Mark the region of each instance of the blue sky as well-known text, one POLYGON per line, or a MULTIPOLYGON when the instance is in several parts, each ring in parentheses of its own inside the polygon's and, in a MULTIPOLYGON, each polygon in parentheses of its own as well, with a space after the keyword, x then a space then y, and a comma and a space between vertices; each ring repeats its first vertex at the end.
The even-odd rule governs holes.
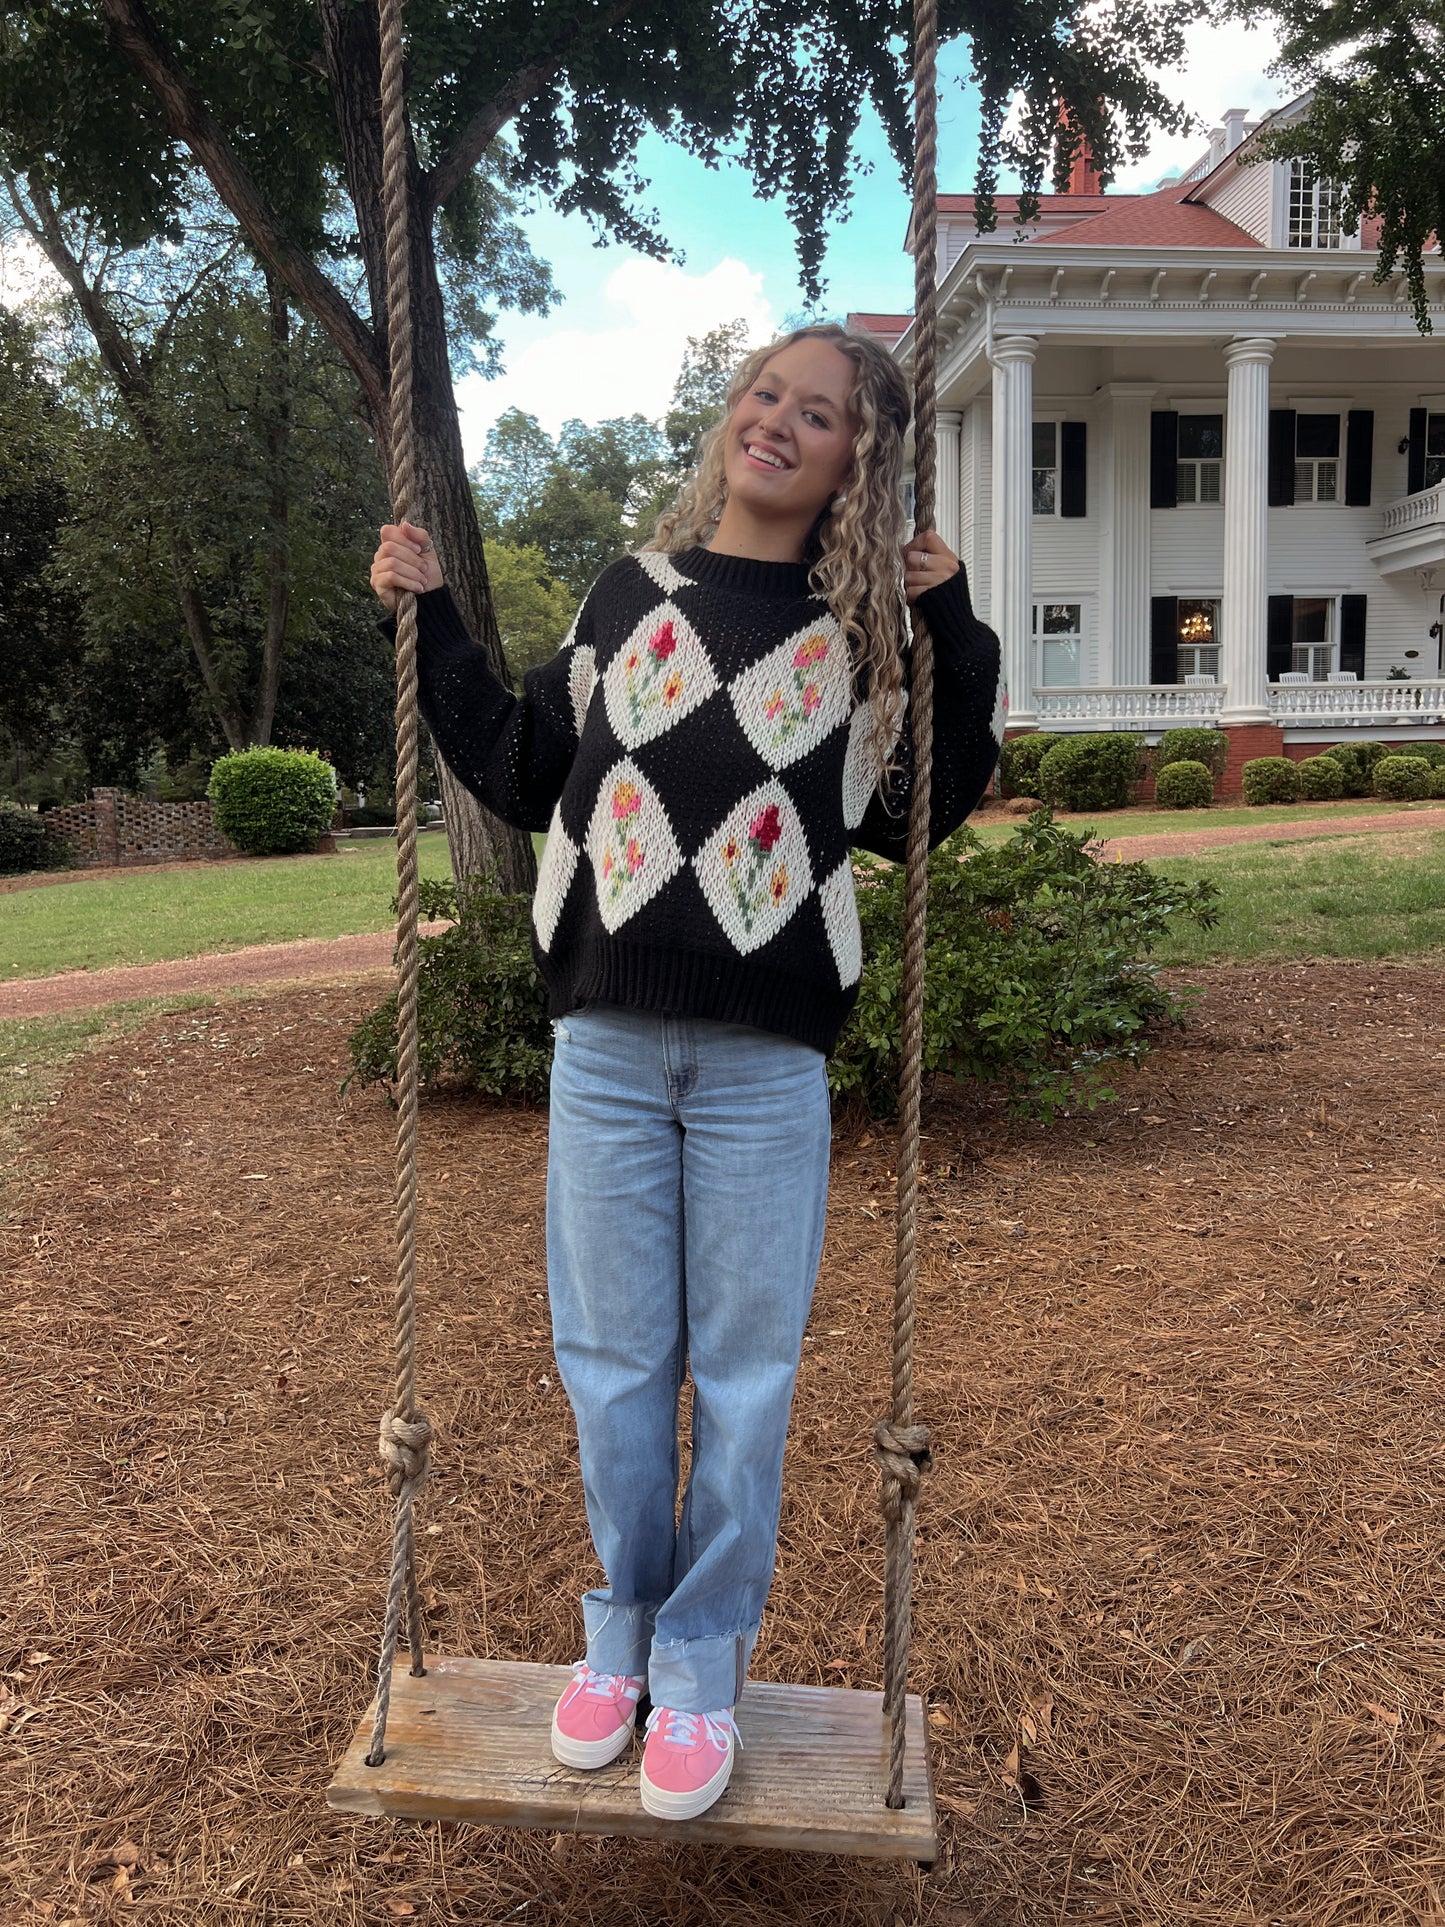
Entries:
MULTIPOLYGON (((640 151, 641 171, 652 183, 647 197, 683 259, 660 264, 617 244, 598 248, 587 221, 542 206, 526 218, 534 251, 550 262, 564 301, 545 318, 503 315, 498 331, 505 346, 506 373, 491 382, 469 377, 457 393, 468 460, 480 457, 491 422, 508 406, 522 406, 554 433, 569 415, 592 421, 638 411, 655 418, 666 408, 687 337, 742 315, 756 340, 764 340, 803 304, 790 225, 781 203, 761 201, 740 166, 711 171, 656 135, 640 151)), ((825 261, 827 310, 906 310, 912 306, 912 263, 903 251, 909 199, 876 121, 870 118, 861 131, 857 149, 874 169, 857 187, 847 218, 833 229, 825 261)), ((1258 28, 1201 26, 1193 31, 1185 68, 1162 77, 1168 90, 1198 115, 1200 129, 1182 140, 1158 139, 1144 162, 1122 174, 1117 187, 1135 191, 1196 157, 1224 108, 1238 105, 1256 114, 1279 102, 1280 88, 1264 71, 1274 45, 1258 28)), ((944 191, 964 191, 973 184, 976 118, 962 83, 967 53, 956 45, 943 54, 939 179, 944 191)))

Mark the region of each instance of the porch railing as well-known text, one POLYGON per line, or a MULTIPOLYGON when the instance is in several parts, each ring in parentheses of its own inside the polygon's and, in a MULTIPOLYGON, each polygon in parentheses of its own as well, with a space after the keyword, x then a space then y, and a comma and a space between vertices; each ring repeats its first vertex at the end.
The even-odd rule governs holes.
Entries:
POLYGON ((1408 496, 1386 505, 1382 513, 1380 537, 1397 535, 1432 522, 1445 522, 1445 482, 1440 482, 1431 488, 1408 496))
MULTIPOLYGON (((1428 726, 1445 722, 1445 680, 1338 683, 1269 684, 1267 696, 1271 720, 1286 728, 1428 726)), ((1129 727, 1143 730, 1217 721, 1228 694, 1226 684, 1200 686, 1144 685, 1045 688, 1034 691, 1033 707, 1040 729, 1129 727)))
POLYGON ((1211 720, 1217 716, 1227 691, 1225 686, 1139 685, 1131 686, 1057 687, 1035 690, 1033 703, 1041 728, 1072 724, 1131 724, 1139 728, 1211 720))
POLYGON ((1286 727, 1303 724, 1390 725, 1436 724, 1445 716, 1445 680, 1417 681, 1398 680, 1354 683, 1313 683, 1269 686, 1269 702, 1272 719, 1286 727))

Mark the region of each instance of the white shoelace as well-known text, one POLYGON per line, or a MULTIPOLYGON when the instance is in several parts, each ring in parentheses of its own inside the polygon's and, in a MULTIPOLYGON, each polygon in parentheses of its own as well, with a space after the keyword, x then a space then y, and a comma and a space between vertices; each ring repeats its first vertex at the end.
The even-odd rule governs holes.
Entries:
POLYGON ((573 1679, 581 1685, 586 1696, 619 1702, 625 1699, 635 1704, 640 1697, 641 1684, 628 1676, 603 1674, 593 1671, 584 1660, 573 1664, 573 1679))
POLYGON ((743 1750, 743 1742, 730 1709, 720 1709, 711 1713, 694 1714, 664 1707, 654 1707, 646 1724, 646 1734, 650 1736, 663 1720, 669 1722, 662 1736, 665 1742, 686 1746, 695 1744, 699 1736, 699 1725, 708 1741, 721 1751, 727 1751, 730 1735, 739 1750, 743 1750))

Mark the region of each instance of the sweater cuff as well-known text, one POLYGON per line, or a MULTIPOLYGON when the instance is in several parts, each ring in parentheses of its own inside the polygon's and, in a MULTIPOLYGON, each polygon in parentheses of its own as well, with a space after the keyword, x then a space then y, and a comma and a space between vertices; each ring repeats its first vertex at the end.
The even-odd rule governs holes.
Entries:
MULTIPOLYGON (((436 589, 417 596, 418 640, 449 654, 458 653, 474 645, 474 641, 461 616, 448 586, 444 583, 436 589)), ((396 630, 396 615, 389 612, 377 624, 384 635, 394 642, 396 630)))
POLYGON ((929 622, 930 628, 956 635, 973 613, 966 572, 961 565, 951 577, 920 595, 915 605, 929 622))

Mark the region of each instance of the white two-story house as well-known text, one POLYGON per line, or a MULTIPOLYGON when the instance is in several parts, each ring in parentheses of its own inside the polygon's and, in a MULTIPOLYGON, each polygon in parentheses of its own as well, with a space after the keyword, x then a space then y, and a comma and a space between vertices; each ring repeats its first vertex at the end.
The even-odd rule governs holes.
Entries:
MULTIPOLYGON (((1036 222, 1019 229, 1006 196, 996 234, 978 233, 972 195, 939 196, 940 441, 938 527, 967 563, 977 603, 1004 640, 1012 730, 1129 728, 1155 734, 1182 721, 1211 721, 1238 733, 1229 774, 1250 754, 1305 752, 1356 730, 1394 738, 1445 733, 1445 265, 1436 249, 1427 258, 1427 292, 1440 334, 1418 332, 1403 274, 1376 285, 1370 235, 1343 231, 1337 190, 1296 163, 1250 162, 1258 131, 1232 111, 1188 175, 1144 195, 1102 194, 1086 158, 1075 166, 1071 194, 1044 196, 1036 222)), ((912 360, 911 317, 854 316, 912 360)))

